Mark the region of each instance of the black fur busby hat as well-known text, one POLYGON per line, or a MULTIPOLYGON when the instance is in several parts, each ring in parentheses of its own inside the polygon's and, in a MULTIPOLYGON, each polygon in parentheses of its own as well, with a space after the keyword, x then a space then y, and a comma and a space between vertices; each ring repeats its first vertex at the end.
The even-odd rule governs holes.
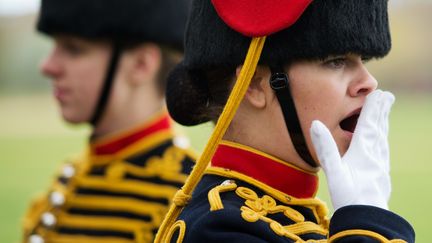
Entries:
MULTIPOLYGON (((261 57, 260 62, 265 64, 278 63, 288 63, 293 60, 323 58, 330 55, 345 54, 349 52, 374 57, 384 57, 389 51, 391 46, 387 10, 387 0, 314 0, 294 25, 268 37, 261 57)), ((184 65, 191 69, 223 65, 238 65, 243 63, 251 38, 242 35, 228 27, 217 14, 210 0, 194 0, 189 21, 186 32, 186 49, 184 65)))
MULTIPOLYGON (((370 58, 379 58, 384 56, 391 50, 391 40, 389 28, 387 9, 388 0, 313 0, 298 20, 288 28, 268 36, 260 60, 260 64, 274 65, 287 64, 293 61, 325 58, 331 55, 354 53, 370 58)), ((167 103, 170 113, 177 122, 186 125, 193 125, 207 121, 195 116, 200 106, 205 106, 208 101, 205 92, 205 81, 199 73, 204 69, 210 69, 214 67, 235 67, 242 64, 245 59, 251 39, 230 28, 219 16, 210 0, 193 0, 191 12, 186 31, 184 60, 177 66, 168 79, 167 92, 167 103), (178 90, 190 91, 188 96, 194 97, 193 104, 187 101, 178 90)))
POLYGON ((157 43, 169 45, 179 49, 183 49, 183 41, 185 25, 189 9, 190 0, 42 0, 40 14, 37 25, 38 30, 49 35, 59 33, 76 35, 88 38, 104 38, 122 41, 152 41, 157 43))

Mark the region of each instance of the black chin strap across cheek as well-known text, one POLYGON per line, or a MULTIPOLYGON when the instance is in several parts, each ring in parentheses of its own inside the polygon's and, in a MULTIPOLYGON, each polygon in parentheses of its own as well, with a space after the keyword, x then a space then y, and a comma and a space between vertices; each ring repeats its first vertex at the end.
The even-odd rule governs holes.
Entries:
POLYGON ((313 167, 317 167, 316 163, 313 159, 310 152, 307 147, 306 141, 303 133, 301 127, 293 98, 291 94, 290 86, 288 77, 281 66, 271 67, 271 74, 270 83, 271 87, 274 91, 280 104, 286 125, 290 136, 296 151, 304 161, 313 167))
POLYGON ((89 121, 91 125, 95 126, 97 125, 106 109, 107 105, 111 92, 118 65, 121 54, 123 49, 121 45, 117 43, 114 43, 112 49, 111 59, 108 67, 103 85, 100 93, 98 102, 94 110, 92 117, 89 121))

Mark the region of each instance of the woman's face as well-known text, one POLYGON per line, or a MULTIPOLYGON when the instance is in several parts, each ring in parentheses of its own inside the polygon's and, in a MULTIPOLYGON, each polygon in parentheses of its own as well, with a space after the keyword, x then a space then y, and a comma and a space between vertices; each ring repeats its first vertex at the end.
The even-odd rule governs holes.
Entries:
POLYGON ((288 71, 292 92, 303 131, 305 135, 309 149, 313 151, 309 130, 313 120, 320 120, 328 127, 334 138, 342 155, 346 152, 350 144, 359 114, 364 103, 366 95, 377 88, 377 82, 374 77, 370 74, 364 65, 364 61, 361 56, 352 54, 338 56, 333 56, 321 61, 303 61, 294 63, 289 66, 288 71))
POLYGON ((63 118, 67 121, 73 123, 80 123, 89 121, 93 114, 106 73, 111 51, 110 46, 108 43, 90 41, 80 38, 68 36, 54 36, 55 43, 50 55, 44 60, 41 66, 41 70, 47 77, 51 78, 53 87, 53 94, 59 104, 63 118))

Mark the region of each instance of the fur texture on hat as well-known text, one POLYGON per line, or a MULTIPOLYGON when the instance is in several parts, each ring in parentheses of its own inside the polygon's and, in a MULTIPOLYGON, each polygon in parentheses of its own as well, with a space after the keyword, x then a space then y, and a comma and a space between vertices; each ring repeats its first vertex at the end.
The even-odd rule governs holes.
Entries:
MULTIPOLYGON (((370 58, 379 58, 385 56, 391 50, 391 40, 388 21, 387 6, 388 0, 314 0, 295 24, 288 28, 268 36, 260 60, 260 64, 273 65, 288 64, 296 60, 321 59, 334 55, 353 53, 370 58)), ((193 125, 208 121, 197 115, 198 112, 204 110, 208 100, 202 89, 196 86, 205 86, 205 80, 198 76, 200 70, 223 66, 237 66, 243 64, 251 39, 236 32, 225 24, 217 14, 210 0, 194 0, 186 32, 184 60, 169 77, 167 85, 167 101, 168 109, 172 117, 178 122, 185 125, 193 125), (187 98, 189 102, 178 102, 187 98), (187 89, 190 93, 184 93, 187 89)))
POLYGON ((88 38, 104 38, 122 41, 150 41, 175 47, 179 49, 183 49, 183 43, 184 31, 190 4, 190 0, 42 0, 40 14, 37 25, 37 29, 42 32, 50 35, 55 34, 70 34, 88 38))
MULTIPOLYGON (((274 34, 268 37, 260 60, 261 64, 282 63, 289 63, 293 60, 323 58, 333 55, 352 53, 373 57, 383 57, 389 52, 391 45, 387 12, 387 0, 314 0, 296 23, 289 28, 274 34)), ((241 35, 228 27, 219 17, 209 0, 198 0, 193 2, 191 15, 186 34, 185 66, 190 69, 223 65, 239 65, 243 63, 251 39, 241 35)))

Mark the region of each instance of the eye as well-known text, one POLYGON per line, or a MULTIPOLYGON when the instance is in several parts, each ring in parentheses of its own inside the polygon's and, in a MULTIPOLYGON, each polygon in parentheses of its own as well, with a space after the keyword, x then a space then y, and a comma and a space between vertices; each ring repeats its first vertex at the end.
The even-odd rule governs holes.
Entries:
POLYGON ((68 43, 70 44, 66 45, 66 49, 70 54, 74 55, 78 55, 82 53, 83 51, 83 49, 79 47, 79 46, 72 43, 68 43))
POLYGON ((340 69, 345 67, 347 62, 347 58, 345 57, 332 57, 323 61, 323 65, 325 65, 327 67, 334 69, 340 69))
POLYGON ((72 56, 76 56, 80 55, 85 52, 85 48, 84 48, 80 45, 76 43, 72 42, 66 42, 62 44, 62 46, 66 53, 67 53, 72 56))

